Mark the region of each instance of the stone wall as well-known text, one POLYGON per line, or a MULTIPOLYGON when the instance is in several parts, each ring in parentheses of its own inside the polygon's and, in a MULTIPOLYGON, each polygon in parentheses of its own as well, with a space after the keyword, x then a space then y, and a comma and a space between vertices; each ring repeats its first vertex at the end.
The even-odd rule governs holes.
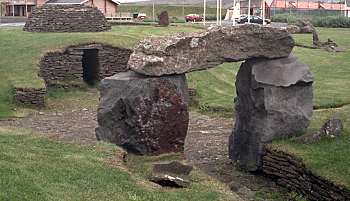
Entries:
POLYGON ((266 146, 265 149, 265 156, 263 156, 263 172, 270 177, 276 180, 278 184, 287 188, 294 191, 304 195, 310 200, 315 201, 329 201, 333 200, 342 201, 346 201, 350 200, 350 193, 349 189, 339 186, 315 174, 306 168, 304 164, 294 156, 277 149, 266 146))
POLYGON ((44 107, 45 105, 45 99, 46 89, 44 88, 15 88, 15 102, 20 104, 31 105, 37 107, 44 107))
POLYGON ((40 69, 40 75, 46 82, 47 86, 60 85, 64 85, 68 83, 73 83, 70 81, 78 81, 80 84, 83 80, 83 69, 82 60, 84 49, 98 49, 99 71, 99 78, 102 79, 109 76, 113 75, 119 72, 123 72, 127 71, 127 64, 132 50, 123 48, 114 47, 109 45, 101 44, 84 44, 86 45, 73 46, 69 47, 62 51, 54 52, 50 52, 45 55, 41 60, 39 65, 40 69))
POLYGON ((35 32, 99 32, 104 31, 112 29, 111 28, 102 12, 98 8, 94 7, 83 6, 75 5, 46 5, 39 7, 35 8, 31 15, 29 17, 23 29, 24 31, 35 32))

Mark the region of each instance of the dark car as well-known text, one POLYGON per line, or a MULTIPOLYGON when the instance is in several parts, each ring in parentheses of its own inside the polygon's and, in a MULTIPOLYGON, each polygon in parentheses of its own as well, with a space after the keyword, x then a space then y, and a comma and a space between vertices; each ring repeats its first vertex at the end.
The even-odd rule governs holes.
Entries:
MULTIPOLYGON (((250 16, 250 23, 263 24, 263 19, 259 16, 250 16)), ((248 23, 248 16, 242 16, 238 19, 237 23, 238 22, 239 24, 248 23)), ((269 19, 265 19, 265 22, 266 24, 270 24, 271 21, 269 19)))

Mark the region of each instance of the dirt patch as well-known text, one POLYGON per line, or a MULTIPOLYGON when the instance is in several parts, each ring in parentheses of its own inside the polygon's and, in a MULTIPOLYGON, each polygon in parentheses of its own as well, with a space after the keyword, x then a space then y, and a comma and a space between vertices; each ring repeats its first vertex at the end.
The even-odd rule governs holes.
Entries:
POLYGON ((79 142, 80 143, 87 144, 96 143, 95 132, 94 130, 97 125, 96 118, 96 111, 92 109, 83 108, 81 109, 59 112, 40 112, 32 114, 25 118, 11 119, 3 121, 0 121, 0 126, 4 126, 20 128, 33 129, 34 131, 48 135, 51 138, 55 138, 59 140, 79 142))
MULTIPOLYGON (((233 124, 232 119, 220 118, 214 118, 196 113, 190 113, 190 125, 185 144, 185 157, 189 163, 196 166, 206 173, 229 185, 232 191, 236 192, 243 200, 265 200, 263 199, 256 199, 256 194, 261 192, 265 193, 278 192, 280 190, 275 183, 259 175, 254 175, 240 171, 232 163, 228 156, 228 138, 232 130, 233 124)), ((72 141, 85 144, 91 144, 96 143, 95 130, 97 126, 96 117, 96 107, 91 107, 59 112, 52 112, 36 113, 24 118, 0 121, 0 126, 6 126, 20 128, 28 128, 47 135, 51 138, 66 141, 72 141)), ((114 163, 114 161, 109 162, 114 163)))
POLYGON ((214 118, 196 113, 191 113, 189 130, 185 144, 185 156, 188 161, 210 175, 216 178, 222 182, 228 184, 232 191, 236 192, 244 200, 266 200, 262 198, 258 199, 258 194, 264 193, 268 193, 268 194, 281 192, 281 189, 274 182, 259 175, 255 175, 239 170, 239 168, 235 166, 229 158, 228 153, 228 140, 233 128, 233 120, 225 118, 214 118))

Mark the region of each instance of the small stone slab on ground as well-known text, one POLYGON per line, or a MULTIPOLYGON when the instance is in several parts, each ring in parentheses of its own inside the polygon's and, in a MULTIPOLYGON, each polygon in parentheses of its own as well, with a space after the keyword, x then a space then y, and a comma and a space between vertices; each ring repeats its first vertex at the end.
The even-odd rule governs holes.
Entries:
POLYGON ((150 180, 153 182, 166 187, 185 188, 190 186, 190 182, 189 175, 193 168, 192 166, 186 165, 183 164, 177 161, 174 161, 170 162, 154 163, 153 166, 152 176, 150 180))

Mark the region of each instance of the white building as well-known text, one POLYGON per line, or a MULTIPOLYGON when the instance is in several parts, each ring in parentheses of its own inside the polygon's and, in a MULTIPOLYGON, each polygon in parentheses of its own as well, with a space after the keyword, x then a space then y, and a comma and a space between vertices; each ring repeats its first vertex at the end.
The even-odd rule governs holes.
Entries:
POLYGON ((237 4, 227 10, 226 17, 225 15, 225 20, 231 20, 239 18, 241 12, 240 9, 240 2, 241 1, 237 0, 236 3, 237 4))
POLYGON ((346 17, 350 17, 350 0, 345 0, 345 4, 344 15, 346 17))

